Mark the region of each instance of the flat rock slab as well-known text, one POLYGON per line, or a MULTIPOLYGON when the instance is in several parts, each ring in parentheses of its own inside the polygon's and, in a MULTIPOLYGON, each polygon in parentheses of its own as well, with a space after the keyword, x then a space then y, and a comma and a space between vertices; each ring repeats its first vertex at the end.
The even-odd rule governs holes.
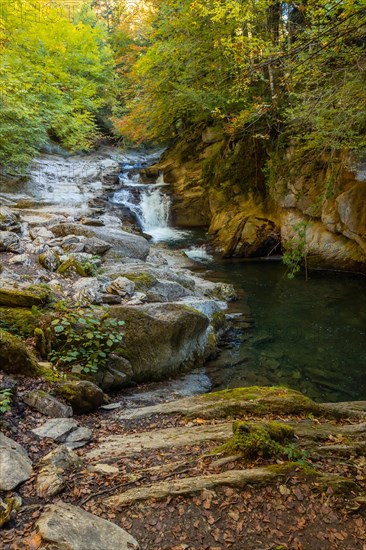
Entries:
POLYGON ((89 428, 79 427, 78 423, 73 419, 69 418, 56 418, 48 421, 41 426, 32 430, 32 432, 40 437, 44 437, 52 439, 58 442, 65 443, 66 446, 72 449, 82 447, 92 439, 93 432, 89 428))
POLYGON ((60 442, 64 442, 69 434, 73 431, 78 427, 78 423, 74 419, 68 418, 56 418, 46 422, 41 426, 32 430, 32 432, 40 437, 46 437, 60 442))
POLYGON ((178 480, 163 482, 148 486, 129 490, 123 493, 104 500, 104 503, 112 507, 128 505, 134 502, 142 500, 155 499, 163 499, 169 496, 174 496, 191 494, 199 492, 205 489, 213 489, 219 486, 228 486, 242 488, 247 484, 262 483, 267 483, 278 478, 286 473, 286 468, 277 468, 258 468, 239 470, 233 470, 217 474, 183 478, 178 480))
POLYGON ((39 533, 44 543, 53 543, 52 548, 58 549, 77 550, 138 550, 140 547, 136 540, 124 530, 112 523, 87 512, 78 507, 63 503, 59 503, 54 505, 49 506, 37 522, 39 533))
POLYGON ((0 433, 0 489, 5 491, 12 490, 21 483, 29 479, 32 473, 32 463, 27 454, 24 448, 14 441, 0 433))
POLYGON ((160 430, 144 432, 139 434, 126 435, 105 437, 98 447, 92 450, 87 454, 87 458, 92 459, 96 458, 101 459, 125 454, 130 455, 138 454, 144 451, 162 448, 182 447, 183 446, 194 445, 206 441, 221 441, 225 440, 232 435, 232 422, 226 423, 177 428, 169 428, 160 430))

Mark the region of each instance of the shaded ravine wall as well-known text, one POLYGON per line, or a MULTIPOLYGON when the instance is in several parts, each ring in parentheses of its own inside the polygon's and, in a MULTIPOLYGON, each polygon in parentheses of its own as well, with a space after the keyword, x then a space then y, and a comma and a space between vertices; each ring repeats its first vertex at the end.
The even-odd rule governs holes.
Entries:
POLYGON ((308 161, 298 155, 295 147, 288 147, 276 152, 271 152, 253 138, 234 141, 224 137, 221 129, 212 127, 179 141, 165 152, 159 163, 145 171, 148 177, 163 172, 165 181, 171 184, 173 195, 172 222, 179 227, 208 227, 213 246, 225 257, 253 257, 279 253, 295 239, 299 225, 305 229, 305 239, 309 265, 314 267, 345 270, 366 273, 366 164, 352 162, 347 155, 332 161, 325 156, 308 161))

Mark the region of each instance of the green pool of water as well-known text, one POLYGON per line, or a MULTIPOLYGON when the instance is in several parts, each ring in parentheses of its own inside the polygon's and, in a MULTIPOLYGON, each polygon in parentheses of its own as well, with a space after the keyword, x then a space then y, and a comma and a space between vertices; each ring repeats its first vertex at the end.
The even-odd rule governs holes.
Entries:
POLYGON ((278 384, 297 389, 318 401, 366 400, 366 278, 341 274, 312 272, 308 281, 300 277, 291 280, 287 278, 285 270, 280 262, 268 261, 222 261, 211 265, 209 279, 233 283, 240 293, 240 300, 231 305, 231 312, 243 312, 249 322, 233 348, 223 350, 219 358, 207 364, 207 371, 216 388, 236 387, 245 385, 278 384))

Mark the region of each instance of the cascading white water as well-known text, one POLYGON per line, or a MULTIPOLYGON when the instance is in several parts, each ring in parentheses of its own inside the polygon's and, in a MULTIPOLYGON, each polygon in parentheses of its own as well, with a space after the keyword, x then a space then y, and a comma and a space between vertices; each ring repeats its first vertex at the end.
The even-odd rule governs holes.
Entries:
POLYGON ((144 232, 152 236, 153 240, 157 242, 163 241, 172 242, 181 240, 185 238, 186 232, 172 228, 169 224, 169 220, 171 204, 171 200, 168 194, 161 189, 166 185, 161 174, 154 184, 143 184, 138 173, 124 173, 120 175, 120 181, 123 185, 122 189, 114 194, 113 202, 124 206, 134 217, 144 232))

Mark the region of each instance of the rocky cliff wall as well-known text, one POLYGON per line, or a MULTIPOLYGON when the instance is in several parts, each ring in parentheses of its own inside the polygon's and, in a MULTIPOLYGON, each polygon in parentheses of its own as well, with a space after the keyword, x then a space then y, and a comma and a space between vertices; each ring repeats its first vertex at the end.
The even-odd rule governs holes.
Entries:
POLYGON ((165 153, 159 163, 149 170, 154 173, 163 171, 166 182, 171 184, 173 192, 173 223, 181 227, 207 226, 212 239, 212 244, 225 257, 252 257, 277 254, 296 243, 299 226, 304 228, 305 248, 310 266, 316 267, 366 272, 366 170, 362 163, 357 167, 345 169, 346 164, 352 165, 351 159, 340 158, 335 162, 325 157, 309 163, 297 157, 295 163, 296 151, 289 149, 271 155, 254 141, 230 142, 218 128, 210 128, 177 143, 165 153))

